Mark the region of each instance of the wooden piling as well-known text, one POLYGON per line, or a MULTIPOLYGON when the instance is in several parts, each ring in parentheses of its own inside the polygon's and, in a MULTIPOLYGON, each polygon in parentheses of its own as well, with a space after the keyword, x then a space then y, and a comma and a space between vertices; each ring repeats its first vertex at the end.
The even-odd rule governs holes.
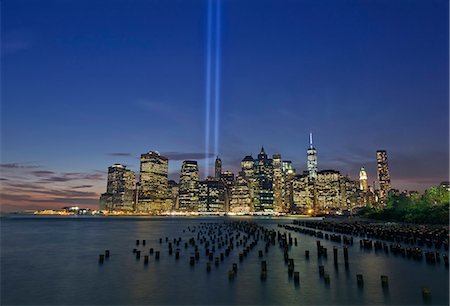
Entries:
POLYGON ((380 276, 381 282, 381 284, 383 288, 388 288, 388 276, 384 275, 383 275, 380 276))
POLYGON ((324 271, 324 266, 323 265, 319 265, 319 274, 321 277, 324 276, 325 270, 324 271))
POLYGON ((357 279, 357 283, 358 287, 363 287, 364 285, 363 275, 362 274, 358 274, 356 275, 357 279))
POLYGON ((298 285, 300 281, 299 276, 299 272, 297 271, 295 272, 294 273, 294 282, 297 286, 298 285))

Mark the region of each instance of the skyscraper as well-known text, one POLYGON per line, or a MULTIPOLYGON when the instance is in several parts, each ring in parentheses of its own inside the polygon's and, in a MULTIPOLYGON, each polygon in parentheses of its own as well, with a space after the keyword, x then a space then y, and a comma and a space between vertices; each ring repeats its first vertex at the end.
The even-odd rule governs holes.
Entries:
POLYGON ((317 152, 313 145, 312 133, 310 133, 309 138, 309 147, 307 151, 307 166, 309 178, 312 181, 316 180, 317 176, 317 170, 318 172, 317 165, 317 152))
POLYGON ((253 176, 254 168, 254 159, 251 155, 247 155, 242 159, 241 164, 243 174, 244 178, 248 180, 253 176))
POLYGON ((391 188, 389 171, 388 164, 387 152, 384 150, 379 150, 376 152, 377 160, 377 171, 379 186, 379 198, 382 204, 384 204, 387 198, 389 192, 391 188))
POLYGON ((274 205, 274 211, 281 212, 285 211, 284 198, 284 185, 285 179, 284 181, 283 165, 282 160, 280 154, 273 154, 273 183, 274 205))
POLYGON ((208 177, 205 181, 200 181, 198 189, 199 190, 198 207, 198 211, 203 212, 222 212, 227 211, 227 207, 228 197, 226 190, 226 186, 224 182, 215 178, 208 177))
POLYGON ((197 211, 199 202, 199 174, 198 165, 197 161, 189 160, 185 160, 182 164, 180 179, 179 190, 179 206, 180 210, 191 211, 197 211))
POLYGON ((140 176, 141 196, 142 198, 153 197, 163 197, 167 196, 168 180, 168 159, 157 152, 151 151, 147 153, 141 154, 140 163, 140 176))
POLYGON ((315 183, 316 199, 315 211, 320 211, 328 211, 326 210, 341 208, 345 202, 342 199, 342 192, 340 184, 341 182, 341 176, 339 171, 333 170, 323 170, 318 172, 317 178, 315 183))
POLYGON ((220 180, 222 171, 222 163, 221 159, 217 156, 215 162, 215 178, 218 180, 220 180))
POLYGON ((149 212, 164 211, 171 208, 171 200, 168 191, 168 159, 157 152, 151 151, 147 153, 141 154, 140 161, 140 179, 139 186, 140 184, 137 209, 138 211, 149 212))
POLYGON ((245 179, 242 172, 236 178, 235 182, 231 190, 230 209, 231 212, 246 213, 252 211, 251 203, 252 205, 252 199, 249 186, 249 182, 245 179))
POLYGON ((253 204, 255 211, 264 211, 269 212, 273 211, 273 203, 274 199, 273 192, 273 160, 268 158, 263 147, 262 147, 257 159, 254 162, 254 177, 255 181, 254 190, 254 199, 253 204))
POLYGON ((367 174, 364 167, 361 167, 359 174, 359 176, 360 190, 364 191, 368 191, 368 181, 367 174))
POLYGON ((134 209, 135 203, 135 199, 134 195, 136 182, 135 181, 136 177, 133 171, 126 169, 126 166, 119 164, 114 164, 108 168, 107 192, 101 195, 100 202, 101 209, 108 210, 123 210, 130 211, 134 209))
POLYGON ((168 183, 168 190, 169 196, 172 200, 172 209, 177 210, 179 209, 179 184, 176 182, 172 180, 169 180, 168 183))
POLYGON ((223 171, 220 176, 220 180, 224 182, 227 187, 231 189, 234 183, 235 177, 234 173, 230 171, 223 171))

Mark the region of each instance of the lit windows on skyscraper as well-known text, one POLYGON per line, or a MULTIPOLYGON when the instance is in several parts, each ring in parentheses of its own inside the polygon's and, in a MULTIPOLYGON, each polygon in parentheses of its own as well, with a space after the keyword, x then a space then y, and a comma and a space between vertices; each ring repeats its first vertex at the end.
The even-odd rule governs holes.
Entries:
POLYGON ((168 159, 157 152, 152 151, 147 153, 141 154, 140 163, 140 185, 137 209, 138 211, 149 212, 165 211, 171 208, 172 204, 172 201, 169 196, 168 191, 168 159))
POLYGON ((364 167, 363 166, 360 170, 359 174, 360 190, 364 191, 368 191, 368 181, 367 174, 364 167))
POLYGON ((126 169, 126 166, 119 164, 114 164, 108 168, 107 192, 101 195, 100 202, 101 209, 108 210, 120 210, 131 211, 134 209, 135 201, 134 192, 135 194, 135 174, 133 171, 126 169))
POLYGON ((309 147, 307 151, 307 167, 309 175, 309 180, 314 181, 317 177, 318 166, 317 159, 317 152, 313 145, 312 133, 310 133, 310 138, 309 136, 310 143, 309 147))
POLYGON ((213 179, 210 178, 204 181, 200 181, 198 191, 199 189, 198 206, 198 211, 203 212, 223 212, 227 210, 227 196, 226 187, 225 183, 219 180, 213 179))
POLYGON ((199 174, 198 165, 197 161, 189 160, 185 160, 182 164, 179 187, 179 209, 187 211, 198 211, 199 197, 199 174))
POLYGON ((379 186, 379 197, 382 204, 384 204, 389 192, 391 188, 390 177, 388 163, 387 152, 384 150, 378 150, 376 154, 377 158, 377 171, 379 186))

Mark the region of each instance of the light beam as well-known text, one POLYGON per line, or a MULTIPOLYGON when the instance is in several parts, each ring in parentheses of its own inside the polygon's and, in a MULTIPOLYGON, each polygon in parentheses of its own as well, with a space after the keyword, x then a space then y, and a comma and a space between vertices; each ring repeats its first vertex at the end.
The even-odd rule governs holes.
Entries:
POLYGON ((211 88, 212 50, 212 0, 207 0, 207 24, 206 47, 206 65, 205 104, 205 150, 204 169, 204 173, 205 177, 208 176, 210 148, 210 123, 211 101, 211 88))

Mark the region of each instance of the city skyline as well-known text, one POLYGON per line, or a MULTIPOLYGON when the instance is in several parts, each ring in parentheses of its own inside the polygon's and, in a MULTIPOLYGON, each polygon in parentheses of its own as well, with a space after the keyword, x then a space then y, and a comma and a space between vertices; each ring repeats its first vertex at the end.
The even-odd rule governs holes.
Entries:
POLYGON ((96 207, 100 193, 104 193, 108 167, 119 161, 137 173, 140 153, 158 149, 169 161, 169 178, 177 178, 184 159, 197 159, 200 173, 213 175, 216 146, 224 169, 237 172, 241 157, 257 152, 262 145, 271 154, 279 153, 299 170, 305 170, 304 153, 309 131, 314 133, 320 169, 337 169, 356 180, 362 165, 367 172, 369 186, 376 178, 375 150, 384 149, 389 152, 391 184, 398 189, 422 190, 448 179, 448 1, 410 1, 407 6, 401 1, 366 2, 362 1, 247 1, 243 3, 220 1, 220 18, 214 17, 213 46, 220 45, 218 63, 216 50, 211 51, 220 82, 212 81, 211 86, 220 89, 220 112, 209 110, 219 118, 207 130, 205 97, 207 68, 208 1, 154 1, 132 2, 112 1, 105 5, 104 1, 58 1, 26 2, 28 9, 24 11, 24 1, 2 1, 2 133, 1 160, 2 210, 77 205, 96 207), (217 131, 217 144, 211 138, 209 155, 205 137, 217 131))
MULTIPOLYGON (((306 150, 306 170, 298 170, 294 168, 291 160, 285 160, 280 153, 269 155, 262 146, 255 158, 253 154, 242 157, 240 170, 235 173, 222 168, 222 160, 216 155, 214 175, 201 176, 197 160, 183 160, 178 182, 174 180, 169 181, 168 158, 155 151, 141 154, 140 173, 136 174, 119 163, 108 168, 108 176, 106 192, 101 195, 98 209, 105 212, 162 214, 175 211, 185 213, 200 212, 213 213, 221 212, 244 213, 274 213, 327 214, 331 213, 348 214, 367 206, 385 207, 390 195, 397 196, 401 194, 407 197, 417 197, 417 190, 399 190, 391 185, 388 152, 384 150, 376 150, 377 173, 372 186, 368 182, 369 178, 364 166, 360 168, 358 178, 354 179, 336 169, 320 169, 317 156, 318 152, 313 143, 313 135, 309 132, 309 145, 306 150), (135 178, 131 185, 128 178, 135 178), (156 182, 149 187, 149 182, 156 182), (133 175, 123 175, 131 172, 133 175), (135 193, 134 197, 129 195, 135 193)), ((441 181, 440 185, 449 184, 441 181)))

